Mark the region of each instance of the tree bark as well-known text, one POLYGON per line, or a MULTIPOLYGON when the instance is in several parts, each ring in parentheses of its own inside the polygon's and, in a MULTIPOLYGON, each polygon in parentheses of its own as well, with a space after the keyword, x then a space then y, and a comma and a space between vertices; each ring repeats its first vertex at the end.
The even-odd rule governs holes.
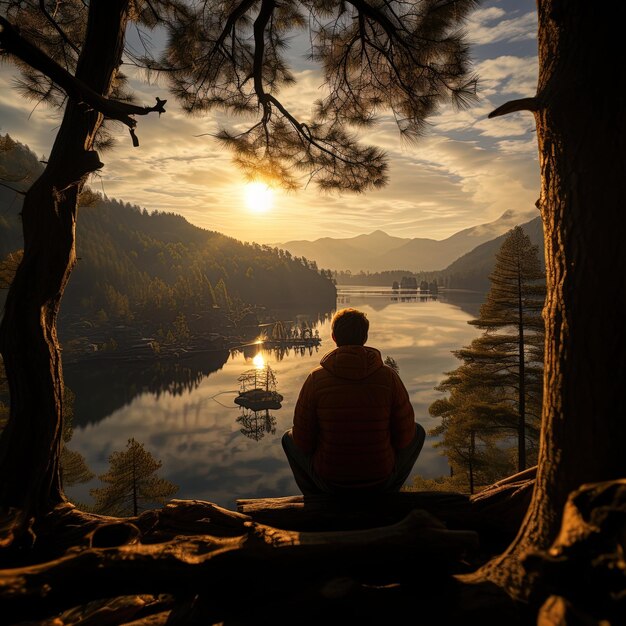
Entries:
POLYGON ((541 442, 536 485, 528 514, 515 541, 503 555, 477 572, 474 579, 489 578, 521 598, 532 589, 533 576, 520 565, 520 557, 532 549, 547 550, 557 534, 568 494, 587 483, 606 481, 626 476, 626 394, 626 327, 623 320, 626 307, 626 215, 623 204, 626 193, 626 95, 617 87, 626 81, 621 36, 626 10, 622 4, 606 6, 590 2, 563 2, 559 0, 538 0, 539 85, 534 110, 536 120, 541 174, 541 194, 539 202, 544 225, 547 279, 547 295, 544 313, 546 324, 546 348, 541 442))
POLYGON ((522 275, 521 262, 518 251, 518 267, 517 284, 518 294, 518 333, 519 339, 518 343, 519 363, 518 367, 519 385, 518 405, 519 409, 518 434, 518 472, 523 472, 526 468, 526 405, 525 364, 524 315, 522 291, 522 275))
MULTIPOLYGON (((24 242, 24 256, 7 296, 4 315, 0 327, 0 350, 3 356, 11 398, 10 418, 0 440, 0 511, 14 519, 0 542, 11 543, 15 532, 25 538, 30 519, 64 500, 59 469, 63 405, 63 378, 60 347, 57 339, 56 321, 62 295, 75 262, 75 228, 78 196, 89 174, 102 166, 93 148, 95 136, 103 121, 103 115, 70 98, 45 170, 25 196, 22 214, 24 242)), ((128 12, 128 0, 95 0, 90 3, 85 42, 79 58, 75 76, 100 95, 108 95, 121 60, 128 12)))

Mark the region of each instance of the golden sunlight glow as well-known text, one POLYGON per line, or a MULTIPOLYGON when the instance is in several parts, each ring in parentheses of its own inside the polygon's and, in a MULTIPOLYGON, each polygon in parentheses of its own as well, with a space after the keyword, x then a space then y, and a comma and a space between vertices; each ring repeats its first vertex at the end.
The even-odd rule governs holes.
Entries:
POLYGON ((245 191, 246 204, 249 210, 256 213, 263 213, 272 208, 273 202, 273 190, 265 184, 260 182, 255 182, 247 185, 245 191))
POLYGON ((253 359, 253 363, 257 369, 262 369, 265 365, 265 361, 263 356, 262 353, 258 353, 253 359))

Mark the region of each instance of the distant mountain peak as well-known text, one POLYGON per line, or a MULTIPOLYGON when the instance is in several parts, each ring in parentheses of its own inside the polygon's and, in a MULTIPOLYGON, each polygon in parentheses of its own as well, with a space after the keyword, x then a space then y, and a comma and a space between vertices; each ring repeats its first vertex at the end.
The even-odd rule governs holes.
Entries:
POLYGON ((520 211, 516 211, 509 209, 505 211, 499 219, 499 221, 505 221, 514 222, 514 225, 520 225, 529 221, 533 219, 539 215, 539 212, 537 208, 527 209, 529 210, 520 211))
POLYGON ((462 230, 448 238, 451 239, 461 236, 468 236, 471 238, 487 240, 498 236, 517 225, 527 222, 537 216, 537 210, 517 211, 511 209, 507 209, 496 219, 490 222, 482 224, 462 230))
POLYGON ((413 271, 434 271, 443 269, 460 257, 479 245, 505 233, 516 225, 527 222, 537 215, 537 210, 519 212, 508 208, 496 220, 465 229, 441 241, 427 238, 406 238, 390 235, 381 229, 377 229, 369 233, 345 238, 333 238, 327 237, 313 241, 293 241, 278 245, 294 255, 316 260, 319 267, 341 270, 346 269, 353 271, 387 271, 402 268, 413 271))
POLYGON ((365 233, 351 237, 344 238, 347 242, 354 239, 373 238, 382 239, 393 238, 389 234, 384 231, 380 229, 378 229, 369 233, 365 233))

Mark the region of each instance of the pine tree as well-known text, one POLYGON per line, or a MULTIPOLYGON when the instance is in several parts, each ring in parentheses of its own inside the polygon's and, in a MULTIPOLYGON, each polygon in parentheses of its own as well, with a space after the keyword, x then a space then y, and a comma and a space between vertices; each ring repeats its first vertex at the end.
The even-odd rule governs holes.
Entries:
POLYGON ((464 362, 435 389, 451 394, 446 398, 435 402, 428 408, 431 414, 442 418, 441 424, 430 432, 434 435, 441 435, 442 439, 437 445, 444 449, 453 469, 466 471, 471 492, 477 480, 491 481, 512 472, 512 468, 501 455, 502 443, 514 432, 517 439, 517 470, 522 471, 527 465, 529 448, 534 463, 541 416, 544 333, 544 324, 541 315, 545 294, 545 284, 537 249, 519 225, 509 232, 496 256, 496 265, 490 277, 491 287, 477 319, 468 322, 486 331, 468 346, 453 353, 464 362), (490 460, 495 471, 483 471, 490 460))
POLYGON ((63 445, 61 452, 61 477, 64 488, 74 485, 90 481, 95 475, 91 470, 87 464, 85 458, 82 454, 63 445))
MULTIPOLYGON (((520 226, 516 226, 508 234, 496 256, 496 264, 490 277, 491 287, 485 303, 481 308, 479 318, 469 323, 487 331, 478 341, 475 350, 467 354, 470 359, 485 359, 502 367, 497 375, 504 388, 516 393, 518 420, 518 471, 526 469, 526 433, 528 418, 533 420, 535 428, 539 426, 542 397, 542 380, 545 332, 544 322, 541 315, 545 298, 545 277, 541 267, 537 246, 532 245, 529 238, 520 226)), ((461 351, 460 357, 466 360, 466 354, 461 351)))
POLYGON ((159 460, 155 459, 152 454, 144 449, 144 445, 138 442, 133 438, 129 438, 127 446, 127 450, 122 452, 114 452, 109 458, 110 467, 108 472, 99 476, 101 482, 108 483, 106 487, 90 489, 90 495, 96 500, 93 509, 96 513, 118 516, 136 516, 141 509, 146 510, 158 504, 163 504, 178 490, 178 486, 165 479, 159 478, 155 474, 162 464, 159 460))
POLYGON ((399 373, 399 366, 397 362, 393 357, 389 356, 387 356, 384 361, 384 364, 390 367, 397 373, 399 373))
POLYGON ((174 336, 178 342, 184 342, 188 341, 191 335, 185 315, 183 313, 179 313, 173 323, 174 331, 174 336))
POLYGON ((225 281, 221 277, 213 288, 214 296, 217 303, 220 308, 227 310, 229 310, 232 304, 232 302, 227 289, 225 281))
POLYGON ((475 493, 477 487, 492 483, 503 477, 512 473, 512 460, 507 450, 503 450, 500 442, 514 416, 511 406, 504 401, 497 391, 486 386, 473 385, 464 378, 461 365, 437 390, 450 390, 450 396, 436 400, 429 408, 430 414, 441 418, 441 423, 429 433, 434 436, 441 436, 441 440, 435 443, 433 447, 443 449, 451 470, 451 478, 446 481, 450 489, 468 489, 470 493, 475 493), (450 380, 450 387, 444 384, 450 380))
POLYGON ((90 481, 95 475, 89 467, 83 455, 78 452, 69 449, 67 445, 73 436, 73 425, 74 405, 75 395, 68 387, 64 387, 63 420, 62 443, 60 460, 61 464, 61 478, 63 486, 65 487, 90 481))

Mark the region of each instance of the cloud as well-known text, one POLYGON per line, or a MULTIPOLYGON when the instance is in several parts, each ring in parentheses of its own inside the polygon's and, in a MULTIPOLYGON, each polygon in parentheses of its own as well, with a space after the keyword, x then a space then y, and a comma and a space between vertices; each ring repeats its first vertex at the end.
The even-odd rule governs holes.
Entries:
POLYGON ((18 141, 26 145, 39 156, 48 155, 56 134, 60 121, 59 112, 44 105, 39 105, 20 96, 15 87, 15 81, 9 65, 0 63, 0 132, 10 134, 18 141))
POLYGON ((509 95, 519 95, 528 96, 535 93, 537 84, 538 64, 536 57, 499 56, 479 62, 475 68, 480 78, 483 97, 491 98, 496 94, 503 92, 509 95))
POLYGON ((537 25, 537 16, 536 11, 526 13, 512 17, 506 17, 510 14, 500 7, 488 7, 475 10, 468 20, 467 26, 468 38, 474 45, 484 45, 507 41, 512 42, 531 40, 536 39, 537 25))

